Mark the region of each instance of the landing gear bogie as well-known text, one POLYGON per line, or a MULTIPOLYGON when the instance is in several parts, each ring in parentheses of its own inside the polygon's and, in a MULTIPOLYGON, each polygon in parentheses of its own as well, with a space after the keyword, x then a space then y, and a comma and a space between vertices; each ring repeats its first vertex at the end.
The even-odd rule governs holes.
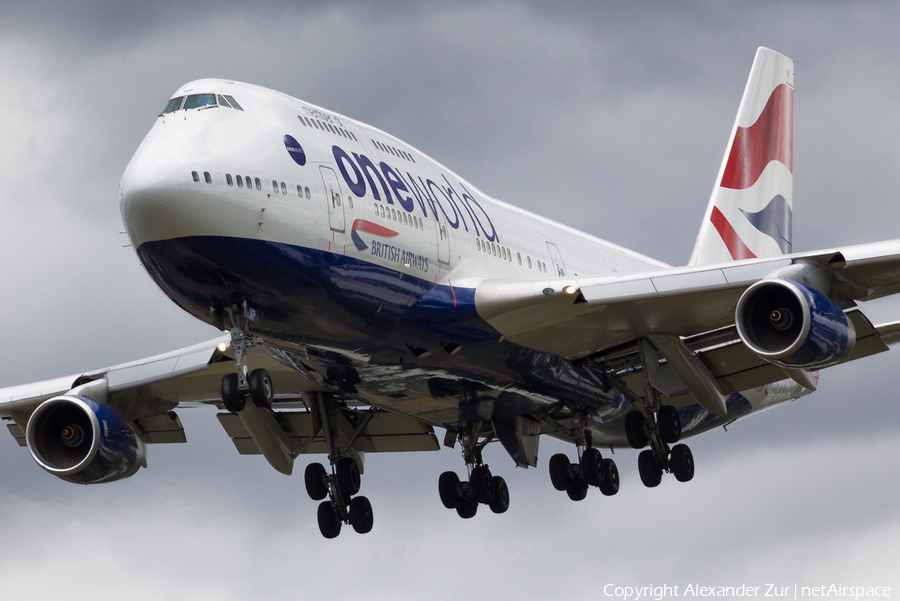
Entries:
POLYGON ((615 495, 619 489, 619 476, 617 467, 614 461, 608 458, 603 458, 599 450, 591 446, 582 451, 580 462, 576 464, 571 462, 565 454, 557 454, 551 457, 548 465, 552 486, 559 491, 565 491, 571 500, 579 501, 584 499, 590 486, 598 487, 602 493, 607 496, 615 495))

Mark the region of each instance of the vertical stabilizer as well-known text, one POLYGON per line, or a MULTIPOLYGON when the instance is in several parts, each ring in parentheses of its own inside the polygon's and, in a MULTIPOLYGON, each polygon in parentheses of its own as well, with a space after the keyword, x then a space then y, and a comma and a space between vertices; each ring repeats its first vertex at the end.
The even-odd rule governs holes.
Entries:
POLYGON ((767 48, 760 47, 757 52, 710 200, 689 264, 698 265, 761 257, 771 257, 791 252, 792 207, 793 83, 794 64, 792 60, 767 48))

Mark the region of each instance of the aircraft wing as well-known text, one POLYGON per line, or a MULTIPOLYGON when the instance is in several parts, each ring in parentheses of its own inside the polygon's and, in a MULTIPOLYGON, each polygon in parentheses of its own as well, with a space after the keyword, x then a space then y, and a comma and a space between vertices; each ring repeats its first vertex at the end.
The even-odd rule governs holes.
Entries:
MULTIPOLYGON (((64 395, 83 396, 107 406, 130 425, 143 442, 148 444, 186 442, 186 436, 180 420, 174 410, 180 407, 211 405, 224 408, 220 396, 222 376, 235 371, 235 357, 229 346, 230 336, 222 337, 167 353, 94 371, 28 384, 0 389, 0 418, 8 421, 7 428, 21 446, 26 446, 26 431, 30 416, 44 401, 64 395)), ((218 415, 219 421, 241 454, 262 454, 284 472, 289 473, 292 459, 298 453, 322 453, 322 431, 315 424, 303 395, 331 390, 280 350, 261 345, 248 348, 249 360, 253 367, 267 369, 276 387, 274 413, 258 410, 249 403, 245 412, 250 425, 246 427, 240 415, 222 412, 218 415), (290 453, 270 452, 280 440, 289 448, 290 453)), ((362 452, 423 450, 436 450, 438 446, 431 427, 409 418, 366 407, 346 410, 341 422, 346 440, 353 439, 354 448, 362 452)))
POLYGON ((853 309, 855 302, 869 300, 900 292, 900 240, 896 240, 820 251, 663 270, 621 276, 560 278, 521 281, 485 279, 476 286, 475 302, 478 313, 503 336, 514 343, 571 358, 599 361, 611 366, 628 364, 627 356, 636 354, 636 341, 643 338, 676 337, 694 354, 700 356, 723 395, 787 378, 785 371, 754 354, 738 337, 735 326, 735 308, 742 294, 753 284, 793 265, 820 267, 830 274, 832 292, 856 329, 857 343, 844 362, 888 349, 887 344, 897 339, 898 324, 871 325, 862 313, 853 309))

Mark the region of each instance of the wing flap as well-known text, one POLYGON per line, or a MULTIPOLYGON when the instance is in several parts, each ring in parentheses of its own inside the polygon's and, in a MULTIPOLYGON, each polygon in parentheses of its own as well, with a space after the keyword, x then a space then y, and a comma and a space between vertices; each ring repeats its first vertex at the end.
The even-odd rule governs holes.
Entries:
MULTIPOLYGON (((361 452, 395 452, 434 451, 439 450, 439 443, 430 426, 411 418, 383 411, 375 410, 365 427, 353 443, 352 448, 361 452)), ((327 454, 329 451, 321 431, 315 430, 313 414, 309 412, 275 412, 277 419, 287 431, 301 454, 327 454)), ((217 418, 229 436, 240 454, 262 454, 238 415, 230 413, 218 413, 217 418)))

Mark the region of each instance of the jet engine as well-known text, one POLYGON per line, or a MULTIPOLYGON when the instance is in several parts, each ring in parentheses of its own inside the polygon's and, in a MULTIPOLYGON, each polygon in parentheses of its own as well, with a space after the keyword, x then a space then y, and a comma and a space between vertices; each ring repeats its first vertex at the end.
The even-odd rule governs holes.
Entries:
POLYGON ((737 303, 735 321, 739 338, 758 356, 776 365, 791 368, 820 368, 840 362, 852 349, 856 338, 855 329, 845 313, 822 292, 797 282, 783 279, 764 279, 752 285, 746 290, 737 303))
POLYGON ((63 395, 46 400, 32 414, 26 427, 26 442, 32 457, 46 471, 66 481, 83 484, 92 484, 110 482, 132 476, 145 462, 145 445, 129 425, 111 409, 81 396, 63 395))

